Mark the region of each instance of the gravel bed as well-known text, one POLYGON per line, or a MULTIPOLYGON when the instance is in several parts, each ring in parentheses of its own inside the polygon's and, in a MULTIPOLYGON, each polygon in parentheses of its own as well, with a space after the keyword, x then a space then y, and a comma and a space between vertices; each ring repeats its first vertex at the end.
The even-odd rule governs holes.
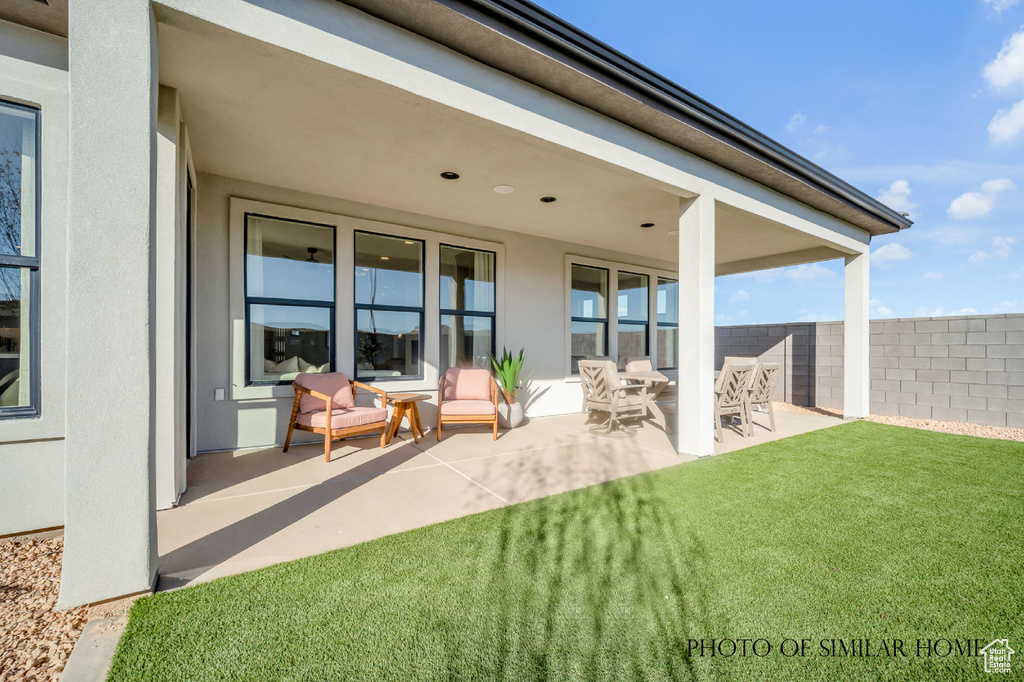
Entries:
MULTIPOLYGON (((947 433, 1024 442, 1024 429, 983 425, 964 422, 946 421, 927 419, 917 419, 905 417, 872 415, 866 419, 873 422, 947 433)), ((774 403, 775 407, 780 410, 842 417, 842 411, 821 408, 811 408, 782 403, 774 403)))
POLYGON ((63 537, 24 536, 0 540, 0 680, 8 681, 35 680, 58 680, 88 618, 88 606, 64 611, 55 610, 60 581, 63 544, 63 537))

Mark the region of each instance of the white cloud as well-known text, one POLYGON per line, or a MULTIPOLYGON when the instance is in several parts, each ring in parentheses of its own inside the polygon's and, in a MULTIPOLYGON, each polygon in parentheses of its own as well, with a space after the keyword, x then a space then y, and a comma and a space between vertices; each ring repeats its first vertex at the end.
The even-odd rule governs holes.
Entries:
POLYGON ((983 0, 984 3, 999 13, 1016 5, 1019 0, 983 0))
POLYGON ((786 126, 786 131, 792 132, 799 128, 806 122, 807 118, 800 112, 793 114, 786 126))
POLYGON ((915 317, 936 317, 955 316, 974 315, 978 314, 978 310, 972 307, 968 307, 946 311, 944 307, 939 306, 934 308, 919 307, 915 313, 915 317))
POLYGON ((983 74, 990 86, 999 90, 1010 90, 1017 86, 1024 86, 1024 26, 1004 42, 1002 47, 995 59, 985 66, 983 74))
POLYGON ((801 309, 797 311, 798 316, 796 321, 801 322, 818 322, 831 321, 831 319, 826 315, 810 313, 807 309, 801 309))
POLYGON ((830 128, 824 124, 820 124, 815 128, 814 133, 817 134, 821 134, 827 132, 830 128))
POLYGON ((801 283, 821 279, 829 279, 837 277, 835 272, 817 263, 805 264, 787 268, 783 271, 783 276, 793 282, 801 283))
POLYGON ((883 305, 879 299, 870 299, 869 304, 869 317, 873 318, 884 317, 893 317, 893 310, 883 305))
POLYGON ((911 257, 914 253, 901 244, 897 243, 889 243, 871 252, 870 257, 871 264, 883 267, 893 262, 905 260, 911 257))
POLYGON ((735 303, 745 301, 750 299, 750 294, 743 290, 740 290, 735 293, 729 298, 729 302, 735 303))
POLYGON ((1015 104, 1009 109, 999 109, 987 127, 991 143, 996 144, 1008 144, 1014 141, 1024 128, 1024 98, 1015 104))
POLYGON ((944 279, 944 273, 935 271, 928 271, 923 274, 924 279, 935 280, 944 279))
POLYGON ((966 192, 953 200, 947 210, 947 214, 955 220, 964 220, 984 217, 991 211, 995 204, 996 197, 1000 194, 1016 188, 1014 184, 1009 178, 998 178, 982 183, 980 192, 966 192))
MULTIPOLYGON (((1009 93, 1024 88, 1024 25, 1005 42, 996 57, 984 68, 983 75, 991 87, 998 91, 1009 93)), ((1008 144, 1014 141, 1024 129, 1024 98, 1008 109, 999 109, 987 127, 991 143, 996 144, 1008 144)), ((1000 10, 1011 5, 1006 5, 1006 0, 995 0, 993 6, 1000 10)))
POLYGON ((1012 237, 1006 237, 998 236, 993 238, 992 243, 992 249, 989 251, 976 250, 968 259, 971 264, 980 265, 991 259, 1006 259, 1010 256, 1015 239, 1012 237))
POLYGON ((899 179, 892 182, 888 189, 881 190, 877 198, 884 204, 897 211, 908 214, 913 218, 917 204, 911 202, 910 197, 912 190, 907 180, 899 179))

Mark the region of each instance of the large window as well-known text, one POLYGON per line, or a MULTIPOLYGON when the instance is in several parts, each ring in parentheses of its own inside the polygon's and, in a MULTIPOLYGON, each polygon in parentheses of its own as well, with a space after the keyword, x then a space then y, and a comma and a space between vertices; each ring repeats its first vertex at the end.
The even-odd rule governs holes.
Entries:
POLYGON ((39 316, 39 254, 38 245, 39 223, 39 113, 36 109, 0 101, 0 418, 38 415, 39 397, 38 344, 39 316))
POLYGON ((657 306, 658 321, 657 334, 657 347, 658 369, 678 369, 678 344, 679 310, 678 281, 671 279, 658 277, 657 306))
POLYGON ((246 246, 245 276, 247 344, 247 384, 270 385, 291 382, 299 372, 325 373, 332 371, 334 354, 335 238, 334 227, 251 214, 245 214, 246 246))
POLYGON ((609 272, 607 269, 573 264, 572 268, 571 283, 571 373, 578 374, 578 360, 607 355, 607 334, 608 322, 607 307, 609 272))
POLYGON ((424 244, 422 240, 407 239, 363 232, 355 232, 355 257, 356 377, 363 379, 413 379, 422 377, 422 332, 424 324, 424 244))
POLYGON ((619 270, 617 295, 618 301, 617 322, 618 360, 620 368, 624 367, 627 358, 635 358, 649 355, 648 336, 648 320, 649 276, 619 270))
POLYGON ((450 367, 474 367, 490 369, 489 355, 495 352, 495 253, 451 246, 441 245, 439 252, 440 290, 440 372, 444 373, 450 367))

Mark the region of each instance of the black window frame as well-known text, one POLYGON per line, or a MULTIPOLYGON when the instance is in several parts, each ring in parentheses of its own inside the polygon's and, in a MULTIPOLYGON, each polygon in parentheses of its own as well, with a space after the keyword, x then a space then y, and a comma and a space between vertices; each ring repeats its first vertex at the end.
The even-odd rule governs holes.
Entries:
POLYGON ((423 239, 367 230, 353 230, 353 258, 356 253, 356 242, 359 234, 416 242, 420 245, 421 261, 421 294, 420 307, 373 304, 362 304, 357 301, 355 277, 358 266, 353 262, 352 276, 353 280, 353 366, 354 380, 363 380, 371 383, 386 382, 421 381, 424 379, 425 352, 426 253, 426 240, 423 239), (420 346, 418 356, 418 373, 412 375, 360 377, 358 356, 359 348, 359 329, 358 318, 360 310, 391 312, 416 312, 419 316, 420 346))
MULTIPOLYGON (((440 321, 446 315, 469 317, 489 317, 491 321, 491 346, 490 353, 493 357, 496 353, 496 339, 497 289, 498 268, 497 263, 497 253, 493 251, 462 246, 457 244, 440 243, 438 251, 438 281, 440 282, 442 276, 440 270, 441 259, 440 250, 445 248, 488 254, 494 256, 494 287, 492 311, 488 312, 460 309, 448 309, 440 307, 440 288, 439 286, 438 299, 439 310, 438 321, 439 325, 438 332, 440 338, 440 321)), ((440 363, 440 346, 438 361, 440 363)))
POLYGON ((251 320, 250 313, 252 305, 271 305, 280 306, 329 308, 329 350, 330 372, 336 371, 336 307, 338 268, 337 247, 337 227, 332 225, 255 212, 245 212, 243 219, 243 282, 245 338, 245 386, 273 386, 290 385, 292 380, 268 381, 253 381, 251 375, 251 320), (248 241, 249 225, 248 221, 250 217, 289 222, 327 228, 331 229, 332 241, 335 247, 332 265, 334 272, 333 279, 332 302, 313 300, 250 296, 248 292, 248 241))
MULTIPOLYGON (((655 331, 661 328, 671 329, 673 328, 678 330, 679 326, 679 322, 668 322, 664 323, 657 319, 658 315, 657 309, 654 311, 655 323, 655 331)), ((677 362, 674 366, 661 365, 662 359, 659 355, 658 362, 658 366, 653 369, 658 370, 678 370, 678 353, 676 353, 677 362)), ((679 280, 661 276, 657 276, 657 286, 660 286, 662 282, 679 284, 679 280)), ((677 336, 678 339, 678 331, 677 336)))
MULTIPOLYGON (((624 319, 619 317, 617 309, 616 321, 617 319, 617 337, 619 332, 618 329, 619 325, 626 325, 643 326, 645 329, 645 340, 644 355, 650 356, 650 310, 648 310, 648 318, 643 320, 637 319, 624 319)), ((621 280, 621 275, 623 274, 646 278, 647 284, 645 287, 647 294, 647 304, 649 309, 650 285, 651 275, 646 273, 640 273, 622 269, 617 269, 617 294, 622 290, 619 287, 621 280)), ((617 352, 618 360, 621 361, 621 353, 617 352)))
POLYGON ((41 108, 0 98, 0 102, 5 106, 33 113, 35 123, 34 177, 35 187, 35 247, 33 256, 0 255, 0 267, 22 270, 29 269, 29 330, 30 338, 28 349, 30 353, 29 364, 29 405, 5 407, 0 407, 0 420, 34 418, 41 416, 41 360, 40 356, 41 306, 41 273, 41 221, 42 199, 41 151, 42 147, 42 115, 41 108))
MULTIPOLYGON (((570 311, 570 337, 572 333, 571 328, 571 322, 603 323, 604 327, 604 342, 603 346, 606 355, 609 348, 609 318, 610 302, 608 298, 610 291, 611 268, 605 267, 597 266, 574 262, 570 264, 570 289, 569 293, 570 299, 569 303, 570 311), (607 278, 606 283, 606 298, 605 305, 606 309, 604 318, 590 317, 579 317, 571 314, 572 308, 572 303, 573 279, 572 274, 573 268, 586 268, 605 272, 607 278)), ((578 369, 573 372, 571 353, 570 354, 570 376, 579 376, 578 369)))

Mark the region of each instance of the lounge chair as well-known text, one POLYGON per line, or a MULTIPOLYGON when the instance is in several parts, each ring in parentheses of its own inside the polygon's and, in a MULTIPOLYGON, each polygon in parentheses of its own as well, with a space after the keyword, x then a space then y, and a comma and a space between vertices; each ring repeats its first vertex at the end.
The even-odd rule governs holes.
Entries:
POLYGON ((376 431, 380 431, 380 448, 386 447, 387 414, 387 392, 359 382, 350 382, 345 374, 336 372, 323 374, 299 373, 291 384, 296 394, 283 452, 287 452, 294 428, 325 435, 325 461, 330 462, 332 440, 376 431), (356 407, 355 395, 359 387, 379 395, 380 406, 356 407))
POLYGON ((436 438, 440 442, 443 423, 458 424, 479 423, 492 425, 493 439, 497 441, 498 423, 498 387, 490 372, 484 369, 471 369, 449 368, 440 380, 438 395, 438 416, 436 438))

